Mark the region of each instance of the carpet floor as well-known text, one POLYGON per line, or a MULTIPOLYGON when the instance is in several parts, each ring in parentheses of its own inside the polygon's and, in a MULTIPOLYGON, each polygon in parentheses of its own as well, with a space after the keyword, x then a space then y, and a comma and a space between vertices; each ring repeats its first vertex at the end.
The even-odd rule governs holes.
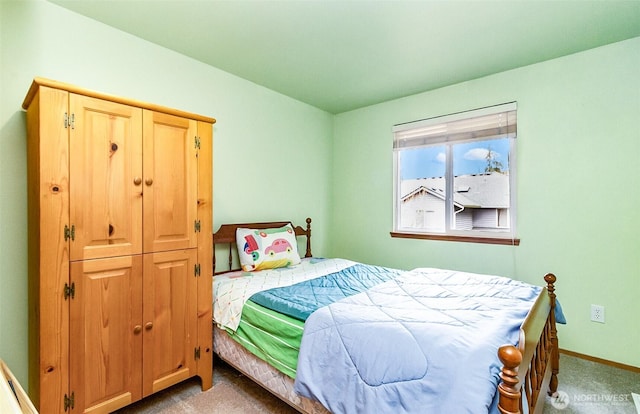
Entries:
MULTIPOLYGON (((115 412, 119 414, 178 414, 187 413, 232 414, 294 414, 295 410, 226 364, 217 360, 214 369, 213 387, 205 392, 201 392, 199 379, 189 380, 158 393, 130 406, 115 412)), ((544 414, 640 414, 640 373, 629 371, 567 355, 561 354, 559 382, 560 398, 555 400, 548 397, 544 407, 544 414), (639 401, 634 403, 634 394, 638 395, 639 401)))
POLYGON ((198 378, 190 379, 153 395, 115 412, 119 414, 182 414, 186 413, 231 414, 294 414, 298 412, 236 370, 220 360, 216 360, 213 379, 213 387, 205 392, 201 392, 201 384, 198 378))

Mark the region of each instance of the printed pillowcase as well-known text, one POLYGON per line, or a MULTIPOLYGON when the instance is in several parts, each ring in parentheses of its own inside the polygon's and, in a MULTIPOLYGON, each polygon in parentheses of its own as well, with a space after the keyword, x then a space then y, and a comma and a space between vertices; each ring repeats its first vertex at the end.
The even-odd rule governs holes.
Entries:
POLYGON ((279 228, 261 229, 237 228, 236 233, 236 238, 239 258, 242 269, 247 272, 284 267, 297 264, 301 262, 297 247, 297 243, 295 233, 292 226, 289 224, 279 228))

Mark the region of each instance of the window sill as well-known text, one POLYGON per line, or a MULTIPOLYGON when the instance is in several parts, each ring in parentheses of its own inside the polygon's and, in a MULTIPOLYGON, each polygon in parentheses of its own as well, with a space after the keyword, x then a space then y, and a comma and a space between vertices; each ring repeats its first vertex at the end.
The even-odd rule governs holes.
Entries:
POLYGON ((451 241, 457 242, 478 243, 488 244, 507 245, 519 246, 520 242, 519 238, 512 239, 510 238, 486 237, 468 236, 447 235, 443 235, 419 233, 410 233, 390 232, 391 237, 396 238, 423 239, 428 240, 451 241))

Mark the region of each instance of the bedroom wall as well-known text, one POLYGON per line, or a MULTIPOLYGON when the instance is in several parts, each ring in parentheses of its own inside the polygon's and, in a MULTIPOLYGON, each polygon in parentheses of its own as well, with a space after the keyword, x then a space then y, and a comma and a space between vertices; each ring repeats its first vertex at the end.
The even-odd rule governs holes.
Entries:
POLYGON ((214 231, 221 223, 290 219, 303 225, 307 215, 314 219, 313 252, 321 256, 326 251, 329 216, 332 115, 181 55, 129 35, 44 1, 0 1, 0 226, 0 357, 6 361, 23 385, 27 384, 27 238, 26 145, 25 116, 21 104, 33 78, 39 76, 66 82, 90 89, 172 107, 213 117, 218 121, 214 126, 214 231))
POLYGON ((537 283, 546 271, 558 274, 558 293, 570 324, 559 329, 562 348, 639 367, 640 355, 635 350, 640 339, 636 318, 640 311, 640 257, 637 253, 640 227, 640 189, 635 181, 639 175, 640 131, 636 123, 640 112, 640 38, 335 116, 40 0, 36 1, 0 1, 0 289, 0 357, 8 362, 24 386, 27 382, 27 305, 26 130, 21 103, 33 77, 42 76, 92 89, 216 117, 214 132, 214 229, 224 222, 290 219, 300 223, 309 215, 314 219, 314 254, 336 256, 403 268, 430 266, 502 274, 537 283), (397 239, 390 238, 392 215, 391 125, 398 123, 517 99, 519 103, 518 181, 519 247, 397 239), (588 321, 590 303, 605 305, 607 322, 603 325, 588 321), (277 180, 268 173, 278 168, 277 180))
POLYGON ((573 55, 357 110, 336 116, 334 140, 333 216, 331 254, 362 261, 403 268, 440 267, 505 275, 540 284, 545 272, 554 272, 558 277, 557 292, 569 323, 559 328, 560 346, 565 349, 633 366, 640 367, 638 316, 640 312, 640 215, 639 156, 640 152, 640 37, 573 55), (517 195, 518 233, 521 243, 518 247, 391 238, 392 222, 392 125, 401 123, 506 102, 514 100, 518 102, 518 191, 517 195), (606 324, 589 321, 591 303, 605 306, 606 324))

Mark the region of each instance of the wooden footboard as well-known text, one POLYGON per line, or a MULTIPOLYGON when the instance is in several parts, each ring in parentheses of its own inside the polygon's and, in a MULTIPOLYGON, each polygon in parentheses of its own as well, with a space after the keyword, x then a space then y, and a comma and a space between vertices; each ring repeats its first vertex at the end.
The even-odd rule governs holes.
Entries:
POLYGON ((550 273, 544 276, 547 286, 542 291, 521 327, 518 348, 512 345, 503 345, 498 351, 498 355, 503 365, 499 387, 499 411, 504 414, 515 414, 524 412, 523 407, 528 406, 528 413, 542 413, 545 399, 545 389, 550 396, 556 393, 558 384, 557 375, 559 371, 559 365, 558 342, 555 317, 556 294, 554 284, 556 280, 556 276, 550 273))

